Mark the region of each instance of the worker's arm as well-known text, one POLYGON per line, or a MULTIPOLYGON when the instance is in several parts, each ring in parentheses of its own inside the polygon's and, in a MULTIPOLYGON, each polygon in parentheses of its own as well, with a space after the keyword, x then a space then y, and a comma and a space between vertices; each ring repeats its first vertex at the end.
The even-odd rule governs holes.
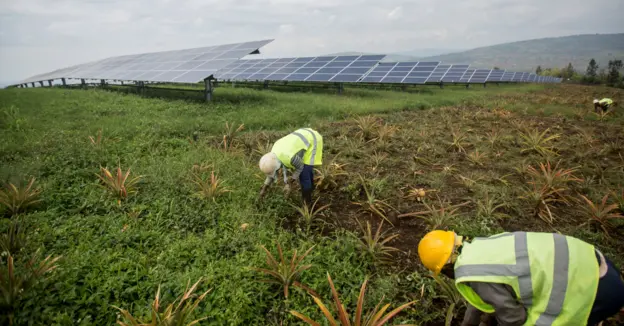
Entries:
POLYGON ((301 150, 295 155, 291 158, 291 164, 294 168, 294 172, 292 174, 292 179, 297 180, 298 180, 301 173, 304 167, 303 157, 305 153, 305 150, 301 150))
POLYGON ((481 320, 482 312, 473 306, 469 304, 467 304, 467 309, 464 315, 464 318, 461 324, 461 326, 477 326, 480 324, 481 320))
POLYGON ((525 308, 522 303, 518 301, 513 289, 507 285, 495 283, 475 282, 467 283, 479 296, 483 301, 491 305, 495 310, 494 314, 499 326, 520 326, 525 323, 527 316, 525 308))

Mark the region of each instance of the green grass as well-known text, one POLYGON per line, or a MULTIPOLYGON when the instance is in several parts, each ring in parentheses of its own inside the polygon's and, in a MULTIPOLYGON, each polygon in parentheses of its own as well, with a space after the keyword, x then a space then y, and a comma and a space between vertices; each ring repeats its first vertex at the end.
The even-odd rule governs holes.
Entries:
MULTIPOLYGON (((265 254, 259 246, 264 245, 274 252, 276 241, 289 253, 316 245, 304 262, 313 266, 303 273, 300 281, 322 295, 326 301, 331 297, 326 275, 330 273, 345 305, 354 307, 359 288, 366 276, 371 277, 366 304, 373 307, 384 295, 397 306, 418 297, 422 301, 395 320, 412 323, 444 320, 445 308, 432 304, 437 295, 434 282, 414 263, 406 270, 390 268, 379 270, 358 251, 358 239, 349 233, 353 228, 337 227, 335 232, 305 234, 283 226, 295 223, 296 213, 278 189, 272 189, 261 206, 254 203, 262 182, 257 166, 258 154, 245 149, 245 141, 263 130, 274 138, 305 125, 321 130, 326 140, 327 159, 343 149, 338 134, 356 131, 352 116, 374 113, 401 128, 385 148, 390 154, 374 172, 364 164, 375 146, 364 146, 362 159, 340 158, 339 163, 350 160, 347 170, 356 169, 369 178, 383 181, 383 199, 391 197, 393 206, 400 206, 398 190, 404 182, 438 184, 442 191, 452 192, 456 172, 436 168, 434 173, 424 166, 425 174, 406 177, 402 173, 413 173, 401 163, 416 153, 414 148, 427 141, 432 146, 422 153, 435 163, 454 164, 465 177, 491 176, 486 168, 477 168, 468 176, 466 169, 474 169, 460 154, 448 152, 446 123, 461 123, 462 128, 472 128, 467 140, 476 143, 481 126, 471 120, 471 113, 502 107, 528 119, 541 109, 541 98, 559 89, 541 85, 509 85, 484 88, 426 88, 419 93, 347 89, 343 95, 265 91, 237 88, 217 88, 213 104, 145 98, 100 90, 32 89, 0 90, 0 181, 25 182, 33 175, 42 191, 39 205, 21 216, 28 226, 26 247, 15 256, 18 263, 26 261, 35 251, 62 257, 51 277, 24 294, 15 317, 15 324, 112 325, 118 312, 112 305, 131 311, 135 317, 147 313, 160 283, 162 300, 166 305, 183 292, 186 284, 203 277, 198 294, 212 288, 196 311, 195 318, 208 317, 202 325, 258 325, 297 324, 287 310, 295 310, 316 320, 323 318, 308 294, 294 287, 287 303, 279 286, 257 282, 264 277, 247 267, 265 267, 265 254), (120 202, 97 185, 100 167, 116 168, 118 164, 140 178, 137 192, 120 202), (229 191, 212 201, 195 198, 195 186, 190 180, 192 166, 204 164, 214 170, 229 191), (226 122, 246 125, 238 149, 226 153, 216 148, 226 122), (102 129, 102 145, 94 146, 89 139, 102 129), (432 134, 424 139, 415 134, 426 129, 432 134), (449 111, 440 107, 457 107, 461 110, 449 111), (195 133, 199 140, 189 143, 195 133)), ((493 173, 501 176, 518 165, 520 148, 514 149, 513 135, 505 133, 498 144, 477 147, 487 155, 486 166, 492 161, 503 161, 493 173), (508 150, 507 159, 493 159, 495 150, 508 150)), ((458 230, 471 236, 503 230, 507 219, 495 220, 484 217, 471 221, 463 217, 454 222, 458 230)), ((494 181, 477 183, 469 196, 485 201, 488 192, 507 202, 515 193, 494 181)), ((573 235, 597 242, 612 258, 624 254, 621 248, 612 246, 599 234, 580 227, 573 235)), ((548 108, 572 121, 573 109, 585 106, 562 97, 549 101, 548 108)), ((341 196, 357 195, 352 182, 352 188, 335 190, 323 197, 322 205, 341 196)), ((358 209, 350 206, 347 213, 337 207, 332 209, 340 226, 358 209)), ((599 185, 589 185, 589 194, 605 193, 603 188, 615 186, 621 177, 599 185)), ((601 123, 610 127, 620 123, 623 115, 618 114, 601 123)), ((616 144, 610 147, 609 159, 623 149, 616 144)), ((0 232, 8 229, 8 217, 0 222, 0 232)), ((399 207, 404 214, 421 204, 399 207)), ((511 208, 503 212, 517 216, 511 208)))

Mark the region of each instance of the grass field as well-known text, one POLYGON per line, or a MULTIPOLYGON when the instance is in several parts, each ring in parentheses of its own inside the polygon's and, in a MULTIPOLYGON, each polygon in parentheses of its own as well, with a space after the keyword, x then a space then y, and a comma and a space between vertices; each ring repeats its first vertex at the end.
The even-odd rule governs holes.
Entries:
MULTIPOLYGON (((40 202, 1 209, 2 277, 12 270, 25 289, 0 299, 3 322, 18 325, 112 325, 123 315, 116 307, 149 321, 151 305, 159 286, 162 309, 201 278, 195 293, 205 295, 189 319, 203 318, 201 325, 293 325, 302 323, 288 311, 295 310, 320 322, 324 316, 305 288, 317 292, 333 312, 329 273, 347 311, 355 312, 361 284, 368 279, 364 308, 371 309, 383 298, 392 308, 417 300, 390 322, 444 326, 449 307, 458 323, 465 307, 455 293, 437 284, 419 263, 416 251, 420 237, 433 228, 451 229, 470 237, 517 230, 559 232, 590 241, 622 267, 624 263, 624 224, 618 215, 624 213, 624 115, 619 108, 605 116, 592 113, 591 99, 607 96, 622 104, 624 92, 616 89, 562 85, 507 85, 502 87, 430 89, 417 93, 348 89, 341 95, 264 91, 236 88, 218 88, 213 104, 146 98, 101 90, 33 89, 0 90, 0 179, 24 189, 32 176, 36 179, 29 194, 40 202), (255 201, 263 179, 256 162, 273 141, 299 127, 312 127, 325 136, 324 166, 317 172, 317 208, 328 206, 313 214, 300 214, 298 190, 287 196, 275 185, 262 204, 255 201), (263 246, 277 257, 279 244, 288 260, 295 249, 300 256, 313 247, 300 265, 307 268, 290 279, 287 299, 283 285, 259 282, 270 277, 252 268, 270 268, 263 246), (125 189, 105 188, 103 166, 115 174, 117 167, 130 172, 125 189), (367 243, 360 226, 370 222, 372 238, 382 220, 384 237, 399 234, 384 245, 367 243), (35 270, 27 269, 29 260, 45 263, 35 270)), ((12 282, 2 279, 3 289, 12 282)))

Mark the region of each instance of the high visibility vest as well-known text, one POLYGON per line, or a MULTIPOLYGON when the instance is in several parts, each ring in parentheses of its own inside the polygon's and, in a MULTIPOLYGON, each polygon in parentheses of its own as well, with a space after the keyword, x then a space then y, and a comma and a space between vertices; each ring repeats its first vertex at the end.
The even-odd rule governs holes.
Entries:
POLYGON ((282 164, 289 168, 294 168, 291 163, 292 157, 302 150, 306 150, 302 160, 304 164, 315 166, 322 165, 323 145, 323 139, 321 135, 314 130, 307 128, 302 128, 276 141, 272 148, 271 152, 275 153, 282 164))
POLYGON ((594 246, 576 238, 552 233, 514 232, 495 235, 488 238, 476 238, 470 243, 465 244, 454 266, 456 287, 465 299, 476 308, 487 313, 494 313, 494 308, 482 300, 466 282, 484 282, 506 284, 513 288, 517 298, 527 310, 527 319, 524 325, 586 325, 596 295, 599 278, 599 269, 594 246))
POLYGON ((608 98, 604 98, 598 102, 600 103, 598 104, 605 105, 612 105, 613 102, 614 101, 608 98))

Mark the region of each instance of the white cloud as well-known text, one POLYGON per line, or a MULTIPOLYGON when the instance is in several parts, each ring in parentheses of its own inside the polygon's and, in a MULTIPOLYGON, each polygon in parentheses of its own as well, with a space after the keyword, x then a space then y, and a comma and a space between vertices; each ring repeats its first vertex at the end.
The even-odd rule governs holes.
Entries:
POLYGON ((359 51, 383 53, 408 51, 420 48, 468 48, 524 39, 586 33, 604 33, 623 32, 624 24, 619 13, 624 12, 624 1, 598 0, 592 3, 581 0, 449 0, 444 2, 423 0, 278 0, 0 0, 0 69, 3 79, 16 80, 70 65, 117 55, 194 47, 233 42, 272 38, 277 40, 260 50, 264 56, 318 55, 330 52, 359 51))

